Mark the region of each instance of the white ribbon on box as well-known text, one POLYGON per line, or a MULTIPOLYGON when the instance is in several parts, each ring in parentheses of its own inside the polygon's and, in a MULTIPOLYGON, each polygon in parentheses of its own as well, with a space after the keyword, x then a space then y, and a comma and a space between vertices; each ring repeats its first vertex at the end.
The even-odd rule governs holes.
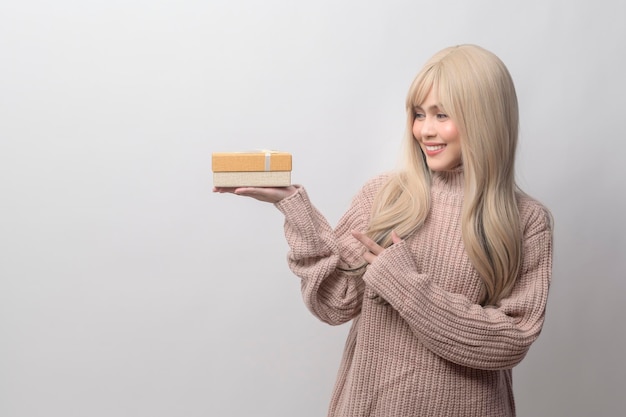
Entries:
POLYGON ((272 152, 268 150, 263 150, 260 152, 264 152, 265 154, 265 171, 270 171, 271 158, 271 154, 272 152))

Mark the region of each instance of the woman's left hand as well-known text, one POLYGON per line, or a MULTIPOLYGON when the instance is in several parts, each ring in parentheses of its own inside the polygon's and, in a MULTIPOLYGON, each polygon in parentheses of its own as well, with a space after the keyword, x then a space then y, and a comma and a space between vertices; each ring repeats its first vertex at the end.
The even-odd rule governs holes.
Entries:
MULTIPOLYGON (((363 255, 363 259, 369 264, 372 264, 385 249, 363 233, 356 231, 352 231, 353 237, 359 241, 366 249, 363 255)), ((368 297, 371 299, 377 304, 385 306, 389 304, 383 297, 375 293, 368 297)), ((401 238, 393 230, 391 233, 392 245, 401 242, 401 238)))
MULTIPOLYGON (((363 255, 363 259, 369 264, 372 264, 376 259, 376 258, 386 249, 379 245, 373 240, 363 233, 358 231, 352 231, 352 236, 356 239, 367 249, 363 255)), ((391 235, 393 244, 401 242, 401 238, 392 230, 391 235)))

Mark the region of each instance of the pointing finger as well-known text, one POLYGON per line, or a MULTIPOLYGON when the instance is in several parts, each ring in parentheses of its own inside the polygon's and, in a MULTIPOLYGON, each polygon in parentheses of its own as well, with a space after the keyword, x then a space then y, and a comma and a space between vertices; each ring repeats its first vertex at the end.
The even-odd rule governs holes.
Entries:
POLYGON ((352 231, 352 235, 362 244, 374 255, 379 255, 384 249, 373 240, 364 234, 358 231, 352 231))

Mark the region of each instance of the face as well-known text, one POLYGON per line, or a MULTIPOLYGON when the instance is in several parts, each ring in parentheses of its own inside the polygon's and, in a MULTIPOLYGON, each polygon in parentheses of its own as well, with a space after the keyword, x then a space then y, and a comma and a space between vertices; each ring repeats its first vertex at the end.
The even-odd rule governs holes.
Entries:
POLYGON ((459 133, 455 124, 441 108, 437 94, 432 88, 424 101, 414 108, 415 118, 412 131, 415 138, 418 142, 425 156, 428 167, 433 171, 447 171, 452 170, 460 166, 462 162, 461 153, 461 145, 459 133))

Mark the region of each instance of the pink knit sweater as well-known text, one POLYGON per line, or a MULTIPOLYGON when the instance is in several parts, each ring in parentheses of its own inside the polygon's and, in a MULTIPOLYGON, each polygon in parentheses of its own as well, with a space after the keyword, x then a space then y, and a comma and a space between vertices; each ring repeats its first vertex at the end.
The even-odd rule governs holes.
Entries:
POLYGON ((285 234, 290 247, 288 259, 291 270, 301 278, 304 301, 313 314, 325 322, 336 325, 353 320, 346 344, 329 410, 330 417, 454 417, 503 417, 515 415, 511 369, 521 361, 541 331, 551 276, 552 234, 549 214, 543 206, 528 197, 520 196, 519 205, 524 238, 522 271, 511 296, 503 300, 498 308, 483 308, 478 304, 481 282, 466 253, 462 242, 460 220, 463 195, 463 173, 457 172, 433 177, 431 211, 423 227, 407 239, 388 248, 364 271, 347 273, 336 268, 362 265, 362 245, 351 236, 350 231, 366 229, 374 196, 385 180, 384 176, 377 177, 364 186, 334 230, 310 202, 304 188, 275 205, 285 216, 285 234), (379 294, 388 304, 377 303, 371 297, 379 294))

